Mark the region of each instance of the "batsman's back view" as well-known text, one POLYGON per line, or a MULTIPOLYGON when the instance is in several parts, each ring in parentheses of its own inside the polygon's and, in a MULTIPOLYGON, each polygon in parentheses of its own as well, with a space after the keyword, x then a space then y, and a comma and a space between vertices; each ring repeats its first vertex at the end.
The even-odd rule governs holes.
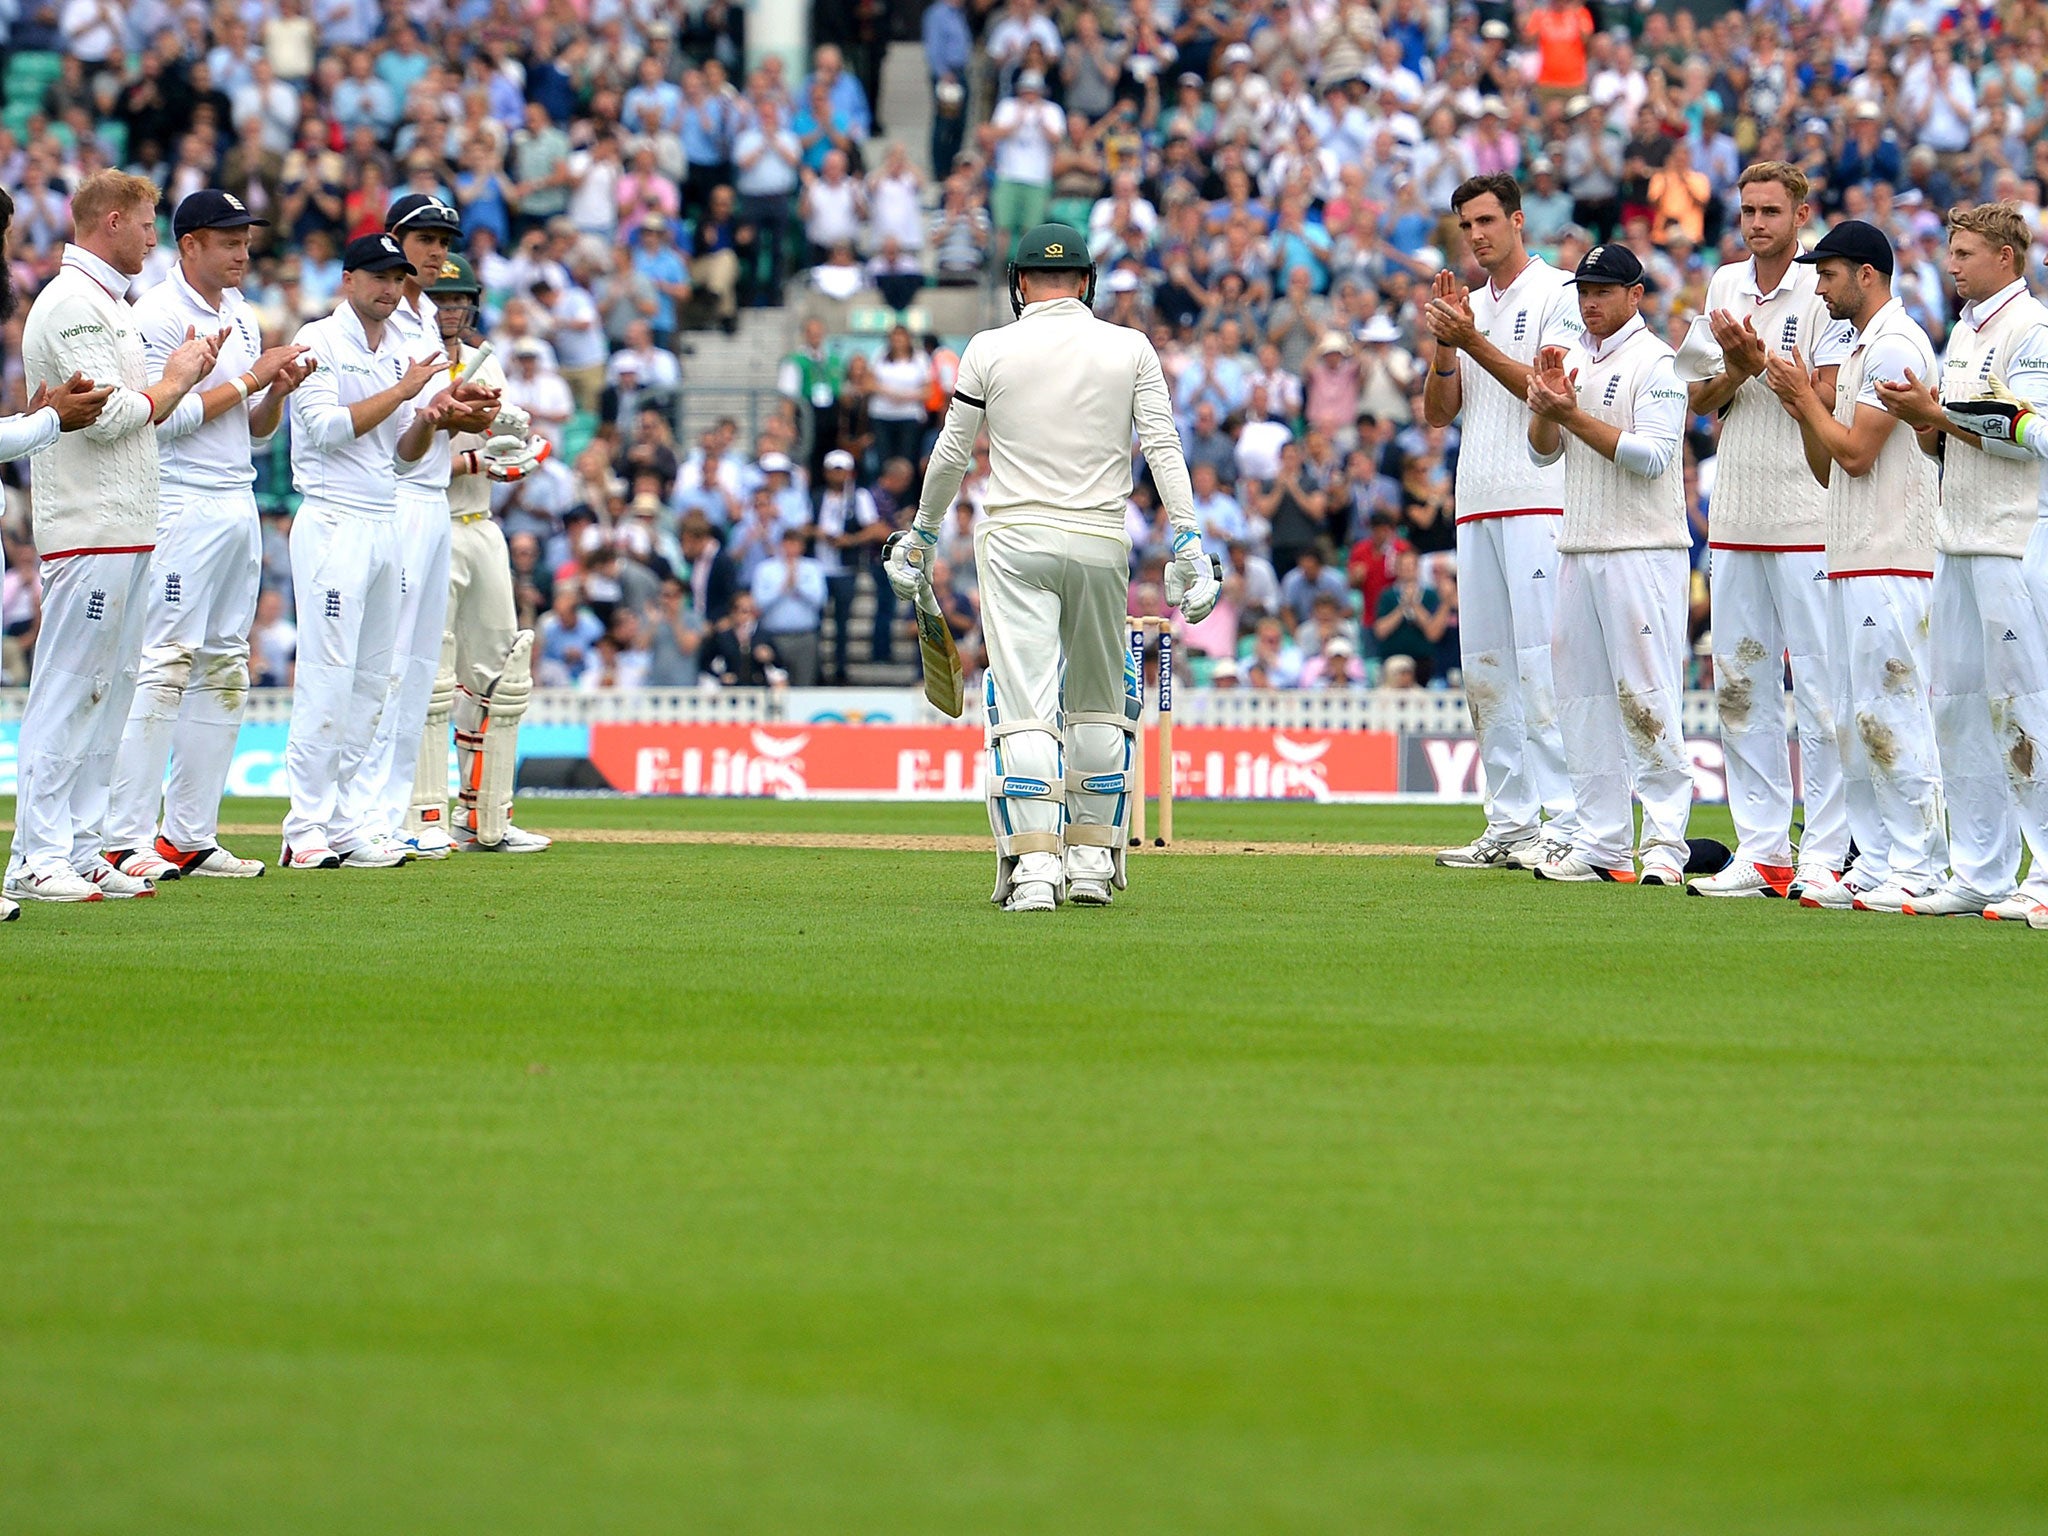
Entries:
POLYGON ((1220 586, 1202 547, 1187 473, 1158 356, 1143 333, 1098 321, 1091 310, 1096 282, 1083 235, 1066 225, 1044 224, 1026 234, 1008 271, 1015 325, 976 334, 962 354, 956 390, 931 458, 914 532, 891 550, 887 574, 898 592, 914 599, 941 526, 984 429, 990 442, 990 484, 975 542, 987 674, 988 803, 999 865, 993 900, 1011 911, 1051 910, 1063 897, 1082 905, 1106 905, 1125 884, 1124 853, 1137 746, 1139 679, 1126 675, 1125 626, 1130 550, 1124 514, 1133 483, 1134 431, 1174 533, 1166 596, 1192 622, 1212 610, 1220 586))

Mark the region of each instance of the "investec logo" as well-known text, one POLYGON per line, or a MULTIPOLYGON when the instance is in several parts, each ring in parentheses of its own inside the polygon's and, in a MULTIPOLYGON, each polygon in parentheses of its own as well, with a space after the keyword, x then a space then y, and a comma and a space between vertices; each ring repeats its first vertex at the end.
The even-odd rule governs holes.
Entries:
POLYGON ((797 798, 809 793, 802 753, 809 740, 808 731, 788 738, 760 728, 750 731, 750 751, 745 749, 685 747, 679 759, 666 748, 642 747, 635 755, 635 793, 797 798))

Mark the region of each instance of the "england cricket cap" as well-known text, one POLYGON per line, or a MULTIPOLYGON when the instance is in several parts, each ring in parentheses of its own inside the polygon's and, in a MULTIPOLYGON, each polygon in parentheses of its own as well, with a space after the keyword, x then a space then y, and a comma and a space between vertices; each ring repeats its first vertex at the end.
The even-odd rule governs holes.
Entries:
POLYGON ((1894 272, 1895 262, 1891 243, 1878 227, 1863 220, 1844 220, 1828 230, 1811 250, 1793 258, 1797 263, 1814 264, 1829 258, 1842 258, 1858 265, 1868 264, 1888 276, 1894 272))
POLYGON ((415 276, 418 270, 406 259, 396 239, 388 234, 371 234, 357 237, 349 242, 342 253, 343 272, 359 271, 378 272, 400 270, 415 276))
POLYGON ((173 217, 174 240, 204 229, 229 229, 255 226, 268 227, 270 222, 251 213, 241 199, 223 190, 208 188, 189 194, 178 204, 173 217))
POLYGON ((1570 281, 1577 284, 1630 286, 1644 282, 1644 271, 1640 261, 1626 245, 1610 242, 1594 246, 1579 262, 1570 281))
POLYGON ((385 230, 395 236, 428 230, 441 230, 458 239, 463 231, 460 216, 453 207, 439 197, 423 193, 408 193, 394 201, 387 212, 385 230))

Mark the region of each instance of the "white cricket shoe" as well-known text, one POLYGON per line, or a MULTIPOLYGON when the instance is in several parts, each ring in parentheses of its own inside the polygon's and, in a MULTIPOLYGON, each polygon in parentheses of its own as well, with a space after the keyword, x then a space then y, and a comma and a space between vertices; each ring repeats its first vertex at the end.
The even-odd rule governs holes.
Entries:
POLYGON ((165 860, 172 861, 183 874, 196 877, 221 878, 256 878, 264 875, 265 867, 261 860, 239 858, 218 845, 193 851, 181 850, 164 838, 159 837, 156 851, 165 860))
POLYGON ((1888 879, 1881 884, 1853 896, 1852 906, 1855 911, 1898 914, 1904 912, 1910 902, 1929 897, 1933 888, 1916 889, 1893 879, 1888 879))
POLYGON ((411 851, 416 858, 432 860, 446 859, 455 849, 454 843, 445 830, 435 827, 425 829, 414 835, 398 838, 398 844, 411 851))
POLYGON ((1511 867, 1532 872, 1541 864, 1560 860, 1570 856, 1571 844, 1563 838, 1544 835, 1526 839, 1512 847, 1508 860, 1511 867))
POLYGON ((97 860, 89 870, 82 872, 83 878, 98 888, 105 899, 129 899, 153 897, 156 892, 153 882, 126 874, 102 860, 97 860))
POLYGON ((1981 916, 1993 903, 1991 899, 1970 890, 1961 884, 1952 881, 1943 884, 1927 894, 1912 897, 1900 908, 1905 915, 1920 916, 1981 916))
POLYGON ((1687 886, 1688 894, 1715 898, 1778 898, 1787 895, 1795 873, 1790 866, 1762 865, 1738 858, 1718 873, 1693 880, 1687 886))
POLYGON ((1068 900, 1075 905, 1105 907, 1110 906, 1113 901, 1112 881, 1107 877, 1083 877, 1070 878, 1068 890, 1068 900))
POLYGON ((2017 893, 2001 901, 1985 906, 1982 915, 1989 920, 2028 923, 2036 910, 2048 911, 2042 904, 2024 893, 2017 893))
POLYGON ((2036 904, 2030 913, 2027 920, 2030 929, 2048 931, 2048 905, 2036 904))
POLYGON ((341 860, 339 855, 324 845, 295 850, 287 843, 282 845, 279 863, 280 868, 288 870, 327 870, 339 867, 341 860))
POLYGON ((130 877, 158 882, 179 879, 182 873, 180 866, 168 860, 153 848, 110 850, 103 853, 103 857, 111 866, 130 877))
POLYGON ((75 871, 67 867, 57 870, 25 874, 7 879, 4 887, 6 896, 14 899, 72 903, 79 902, 98 902, 105 899, 104 893, 95 883, 84 878, 75 871))
POLYGON ((1785 892, 1788 899, 1799 900, 1810 886, 1822 886, 1841 880, 1841 871, 1820 861, 1807 862, 1803 861, 1798 866, 1792 879, 1785 892))
POLYGON ((552 841, 549 837, 523 829, 514 824, 508 824, 503 840, 495 846, 487 846, 479 842, 472 831, 459 831, 453 839, 452 846, 456 851, 492 853, 536 853, 550 849, 552 841))
POLYGON ((1636 884, 1647 886, 1684 888, 1685 883, 1683 870, 1676 865, 1645 862, 1636 884))
POLYGON ((400 866, 411 861, 413 852, 389 836, 380 834, 353 849, 339 851, 339 863, 342 868, 384 869, 400 866))
POLYGON ((1049 882, 1032 881, 1015 884, 1003 910, 1010 912, 1050 911, 1057 906, 1057 894, 1055 886, 1049 882))
POLYGON ((21 909, 17 903, 4 897, 0 897, 0 922, 7 922, 17 920, 21 909))
POLYGON ((1505 869, 1515 867, 1511 860, 1515 852, 1528 844, 1539 843, 1539 839, 1533 836, 1511 843, 1500 840, 1489 834, 1483 834, 1470 844, 1440 851, 1434 860, 1437 866, 1455 869, 1505 869))
POLYGON ((1855 880, 1853 870, 1849 877, 1824 881, 1809 881, 1804 886, 1799 900, 1802 908, 1810 909, 1847 911, 1852 910, 1857 896, 1870 887, 1855 880))
POLYGON ((1637 878, 1634 869, 1615 870, 1593 865, 1574 853, 1566 851, 1562 857, 1542 863, 1534 871, 1535 878, 1546 881, 1569 883, 1583 883, 1604 882, 1634 884, 1637 878))

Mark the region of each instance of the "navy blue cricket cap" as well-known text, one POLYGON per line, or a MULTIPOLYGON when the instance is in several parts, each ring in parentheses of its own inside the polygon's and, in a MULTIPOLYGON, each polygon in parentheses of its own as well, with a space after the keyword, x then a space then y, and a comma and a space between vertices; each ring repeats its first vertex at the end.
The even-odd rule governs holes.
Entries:
POLYGON ((1895 258, 1891 242, 1877 226, 1862 220, 1845 220, 1830 228, 1811 250, 1795 257, 1797 263, 1812 264, 1831 258, 1841 258, 1858 265, 1868 264, 1888 276, 1895 271, 1895 258))
POLYGON ((1623 244, 1610 242, 1595 246, 1582 257, 1569 282, 1583 284, 1632 286, 1644 282, 1644 268, 1635 253, 1623 244))
POLYGON ((241 199, 223 190, 206 188, 190 194, 180 201, 174 213, 172 226, 174 239, 181 239, 184 235, 206 229, 229 229, 255 226, 268 227, 270 222, 251 213, 241 199))
POLYGON ((461 219, 457 210, 435 195, 414 192, 406 194, 395 200, 388 209, 385 228, 390 234, 399 235, 427 230, 443 230, 459 240, 462 233, 461 219))
POLYGON ((369 234, 352 239, 344 249, 342 256, 343 272, 358 271, 381 272, 401 269, 409 274, 416 274, 417 269, 407 260, 396 239, 388 234, 369 234))

